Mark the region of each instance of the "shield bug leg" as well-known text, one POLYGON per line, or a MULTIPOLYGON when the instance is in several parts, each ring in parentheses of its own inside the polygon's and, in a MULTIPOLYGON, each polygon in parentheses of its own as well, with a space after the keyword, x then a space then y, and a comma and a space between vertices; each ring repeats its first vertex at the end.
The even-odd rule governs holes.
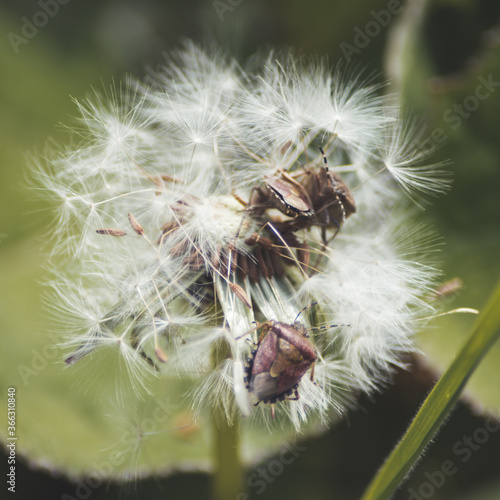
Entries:
MULTIPOLYGON (((322 155, 324 164, 324 170, 329 174, 331 182, 331 187, 333 191, 339 199, 339 202, 342 206, 342 212, 344 216, 342 223, 351 215, 356 212, 356 206, 351 191, 340 177, 340 176, 330 170, 329 169, 327 158, 322 148, 320 147, 320 151, 322 155)), ((331 204, 335 203, 333 200, 331 204)))
POLYGON ((311 381, 314 382, 314 376, 315 362, 312 363, 310 378, 311 381))
POLYGON ((269 251, 275 253, 279 255, 280 253, 279 249, 271 239, 263 236, 261 236, 262 228, 259 233, 254 233, 248 237, 245 241, 246 244, 253 246, 257 244, 269 251))
POLYGON ((275 206, 272 200, 270 192, 264 187, 257 186, 252 189, 249 200, 248 209, 250 213, 253 217, 261 217, 264 213, 266 209, 274 208, 275 206))
POLYGON ((298 388, 294 388, 296 389, 293 389, 293 397, 291 396, 287 397, 286 400, 291 401, 298 401, 300 398, 299 391, 298 393, 298 388))
POLYGON ((234 192, 231 193, 237 202, 238 201, 242 206, 247 207, 248 207, 248 203, 236 193, 234 192))

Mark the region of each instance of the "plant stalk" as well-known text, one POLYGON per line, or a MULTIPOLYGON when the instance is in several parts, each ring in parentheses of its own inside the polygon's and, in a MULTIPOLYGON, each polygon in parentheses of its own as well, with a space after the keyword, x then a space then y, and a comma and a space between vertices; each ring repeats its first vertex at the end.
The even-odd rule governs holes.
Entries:
MULTIPOLYGON (((213 417, 213 456, 214 460, 213 493, 214 500, 237 500, 243 492, 243 471, 240 457, 239 414, 232 415, 230 420, 222 403, 218 405, 215 402, 213 417)), ((230 349, 225 341, 218 341, 212 347, 212 369, 218 369, 223 362, 230 356, 230 349)), ((234 407, 234 400, 229 406, 234 407)))

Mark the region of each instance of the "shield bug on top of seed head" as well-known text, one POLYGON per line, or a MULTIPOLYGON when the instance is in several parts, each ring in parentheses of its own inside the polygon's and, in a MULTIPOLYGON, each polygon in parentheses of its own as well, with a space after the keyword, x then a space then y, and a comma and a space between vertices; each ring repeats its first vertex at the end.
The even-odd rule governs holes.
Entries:
POLYGON ((276 174, 264 177, 265 186, 255 188, 250 200, 250 206, 261 212, 268 208, 275 208, 284 214, 292 218, 303 217, 311 217, 314 213, 313 207, 309 196, 304 187, 286 172, 280 169, 276 174))
POLYGON ((328 228, 336 228, 338 231, 347 218, 357 211, 353 196, 351 192, 340 176, 330 170, 323 150, 319 148, 323 156, 324 166, 312 169, 304 168, 304 179, 302 184, 310 199, 315 213, 316 220, 314 224, 323 228, 323 239, 325 239, 325 230, 328 228))
POLYGON ((249 393, 254 396, 258 403, 273 403, 287 399, 295 400, 299 399, 297 388, 300 381, 306 372, 312 367, 311 374, 311 380, 313 380, 314 370, 314 364, 317 358, 316 350, 309 339, 309 335, 306 327, 296 319, 292 324, 271 320, 261 324, 262 331, 256 348, 253 352, 246 370, 247 374, 245 379, 249 393), (293 393, 295 397, 290 397, 293 393))

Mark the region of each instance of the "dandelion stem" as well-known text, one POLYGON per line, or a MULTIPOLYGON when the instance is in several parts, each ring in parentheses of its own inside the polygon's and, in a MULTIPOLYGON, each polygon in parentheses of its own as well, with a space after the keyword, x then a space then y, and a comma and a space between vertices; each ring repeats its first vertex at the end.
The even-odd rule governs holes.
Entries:
MULTIPOLYGON (((229 419, 222 402, 215 402, 214 406, 213 433, 213 455, 215 466, 213 482, 213 496, 214 500, 234 500, 243 491, 242 486, 242 469, 239 452, 239 416, 235 415, 233 418, 229 419)), ((212 365, 215 370, 227 359, 230 354, 230 349, 226 341, 217 341, 212 347, 212 365)))
POLYGON ((242 486, 242 469, 239 454, 239 422, 235 421, 228 423, 227 419, 219 418, 214 424, 214 445, 213 449, 215 461, 215 469, 213 483, 213 494, 214 500, 234 500, 243 491, 242 486))

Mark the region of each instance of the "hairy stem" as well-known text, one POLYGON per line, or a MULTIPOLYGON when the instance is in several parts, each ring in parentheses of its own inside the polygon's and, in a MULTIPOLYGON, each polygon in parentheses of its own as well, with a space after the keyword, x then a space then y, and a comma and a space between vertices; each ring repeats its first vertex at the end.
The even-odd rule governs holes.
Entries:
POLYGON ((469 337, 460 351, 435 386, 423 404, 402 440, 398 444, 372 481, 363 495, 362 500, 384 500, 389 499, 400 484, 409 473, 448 416, 452 408, 460 396, 463 388, 482 359, 500 336, 500 280, 495 290, 475 324, 469 337))

